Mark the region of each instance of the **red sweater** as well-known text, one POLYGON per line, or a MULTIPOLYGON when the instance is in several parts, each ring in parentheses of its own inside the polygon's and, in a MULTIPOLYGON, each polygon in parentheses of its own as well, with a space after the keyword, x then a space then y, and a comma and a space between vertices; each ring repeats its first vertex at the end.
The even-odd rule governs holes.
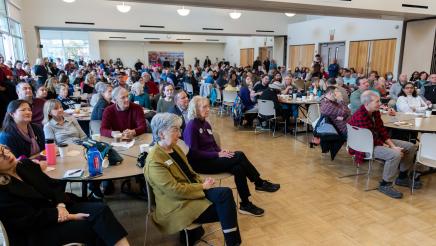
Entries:
POLYGON ((103 113, 101 127, 100 131, 102 136, 111 137, 112 131, 119 131, 121 132, 127 129, 133 129, 136 131, 136 135, 140 135, 146 132, 146 126, 144 113, 142 107, 136 104, 130 102, 128 110, 124 111, 118 111, 116 104, 111 105, 105 108, 103 113))

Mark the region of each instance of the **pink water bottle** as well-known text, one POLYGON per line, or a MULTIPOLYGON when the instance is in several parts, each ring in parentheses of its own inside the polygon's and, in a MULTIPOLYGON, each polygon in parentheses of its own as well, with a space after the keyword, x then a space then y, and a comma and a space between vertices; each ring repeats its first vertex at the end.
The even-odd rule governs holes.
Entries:
POLYGON ((53 139, 46 139, 45 142, 46 160, 48 165, 56 165, 56 146, 53 139))

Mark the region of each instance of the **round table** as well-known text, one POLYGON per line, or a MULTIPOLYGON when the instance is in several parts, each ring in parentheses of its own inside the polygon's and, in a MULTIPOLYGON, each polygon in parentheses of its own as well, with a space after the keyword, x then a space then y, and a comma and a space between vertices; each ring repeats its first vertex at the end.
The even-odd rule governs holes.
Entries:
POLYGON ((382 114, 382 119, 384 123, 384 126, 388 128, 401 130, 413 132, 432 133, 436 133, 436 116, 425 117, 421 114, 396 113, 396 116, 390 116, 387 114, 382 114), (423 118, 422 119, 420 124, 416 126, 415 119, 415 118, 419 117, 423 118))
MULTIPOLYGON (((308 111, 309 105, 315 104, 319 104, 321 103, 320 101, 315 99, 309 100, 301 100, 301 98, 297 99, 293 99, 292 97, 286 96, 279 96, 278 98, 280 103, 282 104, 297 105, 298 107, 298 112, 300 112, 300 108, 304 110, 301 110, 301 111, 305 118, 306 117, 308 116, 306 115, 308 111)), ((298 120, 295 120, 295 136, 299 133, 306 132, 304 131, 299 131, 297 130, 298 126, 298 120)), ((308 127, 308 126, 309 125, 305 126, 308 127)))
MULTIPOLYGON (((120 164, 115 166, 110 166, 103 169, 103 175, 96 177, 88 177, 88 173, 86 171, 80 178, 64 178, 64 175, 67 170, 76 169, 80 169, 87 170, 87 161, 84 155, 84 147, 74 144, 70 144, 68 147, 68 154, 62 159, 59 155, 56 161, 55 169, 50 171, 47 171, 46 174, 53 179, 62 180, 70 182, 82 182, 82 197, 87 197, 87 182, 94 180, 111 180, 128 178, 143 175, 143 169, 136 165, 138 156, 140 152, 139 145, 146 143, 150 143, 152 138, 150 134, 144 134, 135 138, 135 143, 130 149, 119 149, 115 148, 122 157, 124 161, 120 164)), ((102 137, 101 141, 109 143, 113 143, 111 138, 102 137)))

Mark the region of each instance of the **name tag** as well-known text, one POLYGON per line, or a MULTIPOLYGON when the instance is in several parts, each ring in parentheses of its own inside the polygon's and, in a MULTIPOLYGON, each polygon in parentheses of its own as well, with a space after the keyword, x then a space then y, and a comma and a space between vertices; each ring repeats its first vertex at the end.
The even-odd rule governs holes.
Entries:
POLYGON ((199 130, 200 135, 201 134, 203 133, 203 129, 201 127, 199 130))
POLYGON ((168 167, 173 164, 173 161, 172 160, 168 160, 164 162, 168 167))
POLYGON ((207 129, 207 131, 211 136, 213 134, 211 129, 207 129))

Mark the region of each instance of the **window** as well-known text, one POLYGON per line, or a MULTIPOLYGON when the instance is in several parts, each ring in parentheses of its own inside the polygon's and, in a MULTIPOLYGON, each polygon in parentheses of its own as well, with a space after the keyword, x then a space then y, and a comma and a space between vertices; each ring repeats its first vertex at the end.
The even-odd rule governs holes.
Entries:
POLYGON ((41 43, 43 46, 43 56, 52 59, 61 58, 64 62, 68 59, 73 59, 77 60, 79 57, 83 57, 85 60, 89 59, 89 40, 87 32, 66 31, 40 30, 41 43))
POLYGON ((6 2, 5 0, 0 0, 0 54, 4 56, 5 60, 9 60, 13 61, 25 59, 25 51, 22 32, 21 25, 20 23, 8 17, 6 2))

